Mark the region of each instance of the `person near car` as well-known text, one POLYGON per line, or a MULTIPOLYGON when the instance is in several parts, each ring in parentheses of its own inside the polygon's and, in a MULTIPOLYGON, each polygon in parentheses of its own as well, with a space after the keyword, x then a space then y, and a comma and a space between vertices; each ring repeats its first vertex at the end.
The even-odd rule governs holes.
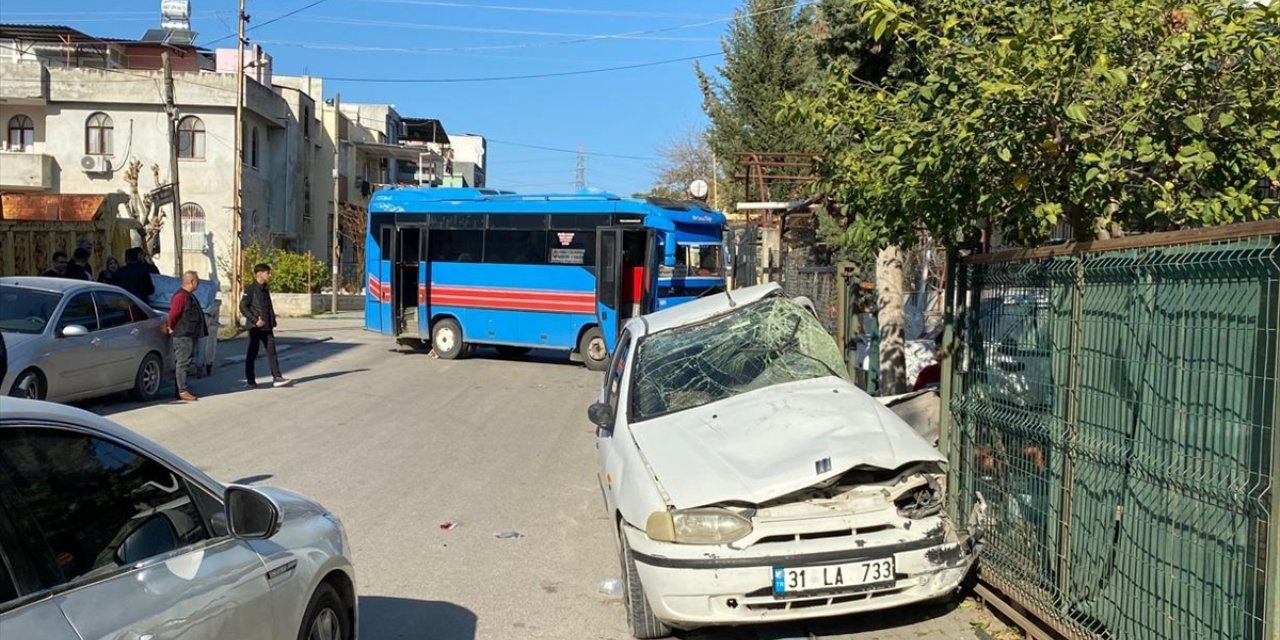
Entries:
POLYGON ((42 274, 45 277, 51 277, 60 278, 67 277, 68 265, 68 257, 65 252, 59 251, 53 254, 51 260, 51 267, 42 274))
POLYGON ((209 334, 203 309, 194 294, 199 284, 199 275, 194 271, 186 271, 183 275, 181 288, 176 291, 172 298, 168 316, 167 328, 170 333, 175 360, 175 377, 178 399, 187 402, 199 399, 187 388, 187 376, 194 352, 196 341, 204 338, 209 334))
POLYGON ((127 291, 144 302, 148 301, 155 291, 155 287, 151 277, 152 273, 149 268, 143 261, 143 250, 137 247, 128 249, 125 253, 126 264, 117 270, 111 283, 127 291))
POLYGON ((90 253, 87 248, 79 247, 73 252, 72 261, 67 267, 65 277, 82 280, 93 281, 94 279, 91 266, 89 265, 90 253))
POLYGON ((273 386, 283 386, 288 382, 282 375, 278 362, 274 332, 277 323, 268 286, 271 275, 271 267, 266 264, 259 264, 254 267, 254 282, 246 287, 238 309, 249 325, 249 342, 245 365, 245 380, 247 388, 256 388, 255 364, 260 348, 265 348, 266 354, 273 378, 273 386))
POLYGON ((105 261, 105 268, 99 273, 98 282, 106 284, 116 284, 115 277, 120 267, 119 262, 115 256, 108 256, 105 261))

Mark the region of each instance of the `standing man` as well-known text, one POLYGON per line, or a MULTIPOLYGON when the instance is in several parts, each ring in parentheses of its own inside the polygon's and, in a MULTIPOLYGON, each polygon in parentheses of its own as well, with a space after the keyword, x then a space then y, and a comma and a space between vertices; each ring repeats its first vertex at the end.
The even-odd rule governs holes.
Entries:
POLYGON ((58 251, 52 255, 52 263, 51 268, 45 271, 41 276, 48 277, 60 278, 67 277, 68 265, 68 258, 66 252, 58 251))
POLYGON ((71 264, 67 266, 66 275, 68 278, 94 281, 92 270, 89 264, 90 253, 87 249, 80 247, 73 252, 73 258, 71 264))
POLYGON ((149 303, 150 297, 155 293, 155 287, 148 266, 142 262, 144 251, 140 248, 135 247, 126 250, 125 255, 126 264, 116 271, 112 283, 127 291, 145 303, 149 303))
POLYGON ((207 336, 208 331, 204 312, 197 298, 193 295, 199 284, 198 274, 194 271, 186 271, 183 275, 181 288, 173 294, 168 316, 167 329, 171 337, 175 359, 175 376, 178 399, 188 403, 199 399, 187 389, 187 377, 194 351, 196 341, 207 336))
POLYGON ((249 325, 249 343, 245 365, 246 388, 256 388, 256 380, 255 365, 260 345, 265 346, 267 357, 273 377, 273 386, 284 386, 288 381, 282 376, 278 362, 273 330, 276 325, 276 319, 268 287, 272 269, 266 264, 259 264, 254 267, 254 282, 245 289, 239 308, 249 325))

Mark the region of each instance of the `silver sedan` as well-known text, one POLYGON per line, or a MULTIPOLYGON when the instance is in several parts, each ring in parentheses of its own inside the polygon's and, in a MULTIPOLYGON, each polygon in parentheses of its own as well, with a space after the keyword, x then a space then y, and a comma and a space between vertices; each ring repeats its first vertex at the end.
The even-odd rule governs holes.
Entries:
POLYGON ((221 484, 153 442, 106 419, 67 405, 10 398, 0 401, 0 559, 0 622, 0 638, 54 640, 128 639, 173 640, 354 640, 357 627, 357 596, 348 540, 338 519, 316 503, 285 490, 221 484))
POLYGON ((34 277, 0 277, 0 331, 8 351, 8 371, 0 382, 0 394, 65 402, 130 390, 135 399, 148 400, 157 396, 167 371, 171 371, 172 355, 169 339, 163 331, 165 317, 122 289, 110 285, 70 279, 34 277))

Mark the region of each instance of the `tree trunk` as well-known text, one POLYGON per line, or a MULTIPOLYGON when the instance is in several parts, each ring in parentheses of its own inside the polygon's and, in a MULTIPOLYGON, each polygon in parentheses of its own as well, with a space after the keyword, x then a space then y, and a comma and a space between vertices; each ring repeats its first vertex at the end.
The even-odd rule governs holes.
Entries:
POLYGON ((879 390, 881 395, 896 395, 907 391, 905 356, 905 342, 904 253, 900 247, 892 246, 882 250, 878 256, 876 274, 878 317, 880 336, 879 354, 880 358, 879 390))

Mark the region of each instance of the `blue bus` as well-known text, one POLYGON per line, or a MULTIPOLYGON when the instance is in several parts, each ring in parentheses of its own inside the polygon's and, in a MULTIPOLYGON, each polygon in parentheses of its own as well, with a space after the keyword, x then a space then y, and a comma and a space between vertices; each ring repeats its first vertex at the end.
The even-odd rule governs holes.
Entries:
POLYGON ((724 216, 697 203, 662 199, 635 200, 602 193, 527 195, 487 189, 414 187, 379 190, 370 201, 366 243, 367 286, 365 328, 395 337, 399 344, 431 348, 440 358, 453 359, 471 353, 477 345, 492 346, 505 356, 521 355, 535 348, 565 351, 591 369, 604 370, 622 324, 629 318, 725 289, 724 216))

